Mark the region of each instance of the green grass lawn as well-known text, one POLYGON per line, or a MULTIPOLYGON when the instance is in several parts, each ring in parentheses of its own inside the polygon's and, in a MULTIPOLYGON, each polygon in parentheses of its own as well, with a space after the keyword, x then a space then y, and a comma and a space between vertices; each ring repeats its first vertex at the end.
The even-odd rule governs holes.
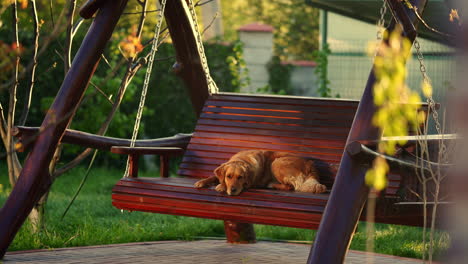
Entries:
MULTIPOLYGON (((85 186, 66 217, 62 221, 61 216, 80 182, 86 170, 78 168, 73 171, 61 177, 54 183, 46 209, 46 230, 34 235, 27 223, 23 226, 10 247, 8 251, 45 248, 52 248, 147 241, 164 240, 192 240, 201 237, 224 237, 223 221, 137 212, 122 212, 111 205, 111 190, 113 186, 122 176, 124 170, 98 168, 93 169, 85 186)), ((376 224, 376 232, 375 251, 380 253, 417 258, 421 258, 422 250, 422 229, 413 227, 376 224)), ((260 225, 255 226, 258 239, 312 241, 316 231, 310 230, 260 225)), ((360 223, 351 245, 351 249, 365 250, 365 223, 360 223)), ((0 175, 0 182, 3 186, 3 190, 0 189, 0 206, 6 200, 8 193, 8 181, 5 169, 3 164, 0 175)), ((438 238, 438 251, 443 250, 448 246, 448 238, 446 234, 440 234, 438 238)))

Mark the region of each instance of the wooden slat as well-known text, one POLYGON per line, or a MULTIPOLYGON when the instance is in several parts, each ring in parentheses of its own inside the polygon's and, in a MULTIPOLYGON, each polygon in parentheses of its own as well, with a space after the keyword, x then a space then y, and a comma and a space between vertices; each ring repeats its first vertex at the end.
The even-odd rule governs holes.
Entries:
POLYGON ((228 101, 222 100, 218 101, 208 100, 205 105, 205 107, 216 108, 231 108, 252 109, 256 109, 266 111, 288 112, 293 113, 339 113, 343 114, 350 115, 354 114, 357 109, 357 106, 341 106, 337 105, 334 107, 329 106, 325 106, 322 104, 300 105, 277 104, 273 104, 265 102, 260 102, 254 103, 250 102, 228 101))
POLYGON ((264 144, 256 144, 240 146, 235 144, 231 144, 229 141, 223 142, 221 140, 216 143, 222 145, 207 145, 195 143, 190 144, 188 147, 189 150, 203 150, 210 151, 227 152, 235 154, 240 151, 254 149, 258 149, 274 151, 281 151, 288 152, 302 156, 310 157, 332 162, 335 161, 339 161, 341 157, 341 154, 335 153, 323 153, 318 151, 314 152, 308 149, 303 147, 298 147, 297 149, 287 148, 289 149, 283 148, 279 145, 271 144, 272 145, 264 144))
MULTIPOLYGON (((250 94, 228 93, 221 93, 210 96, 207 101, 229 101, 238 103, 239 102, 251 102, 256 104, 260 103, 264 103, 276 105, 291 105, 296 106, 318 105, 324 108, 328 107, 335 108, 352 107, 357 108, 360 100, 348 99, 334 98, 312 97, 273 95, 254 95, 250 94)), ((417 105, 426 111, 428 107, 428 103, 418 103, 417 105)))
MULTIPOLYGON (((195 156, 196 157, 188 156, 186 155, 183 160, 182 162, 185 163, 207 164, 210 164, 218 166, 222 164, 223 163, 228 161, 229 157, 227 157, 223 159, 216 159, 207 157, 203 157, 195 156)), ((319 168, 323 168, 328 167, 331 165, 338 166, 340 162, 333 163, 329 163, 321 162, 313 159, 309 159, 315 161, 315 166, 319 168)), ((213 155, 217 155, 216 153, 213 155)), ((400 178, 397 179, 400 180, 400 178)))
MULTIPOLYGON (((113 201, 113 205, 119 209, 134 211, 134 210, 165 214, 186 216, 206 218, 220 220, 230 220, 245 223, 252 223, 294 227, 300 228, 317 229, 319 224, 319 220, 313 221, 310 217, 308 221, 296 221, 285 218, 252 217, 244 214, 226 213, 220 213, 215 210, 209 211, 201 209, 202 210, 196 210, 192 208, 188 209, 181 207, 158 205, 147 205, 139 203, 131 203, 119 201, 113 201)), ((172 204, 173 201, 168 200, 168 204, 172 204)), ((315 218, 322 217, 318 213, 315 218)))
POLYGON ((316 105, 336 107, 338 106, 349 107, 357 107, 359 101, 357 100, 342 99, 332 98, 318 98, 286 96, 257 95, 241 94, 235 94, 222 93, 218 94, 215 94, 210 97, 209 101, 219 100, 226 101, 242 102, 246 102, 259 103, 257 102, 265 103, 287 105, 316 105))
POLYGON ((236 141, 243 140, 248 140, 253 142, 276 143, 281 144, 298 145, 309 146, 312 148, 326 148, 339 149, 342 154, 345 144, 345 140, 326 140, 318 138, 294 138, 283 136, 284 137, 274 136, 270 136, 258 135, 257 133, 249 134, 224 133, 202 132, 200 131, 195 133, 193 137, 202 139, 203 138, 208 142, 214 139, 232 140, 236 141))
POLYGON ((350 127, 306 127, 296 124, 282 124, 282 125, 266 123, 258 122, 247 122, 232 120, 220 120, 204 119, 202 118, 198 120, 196 130, 203 125, 211 126, 228 127, 232 127, 250 129, 271 130, 276 131, 297 132, 302 133, 306 131, 310 133, 329 134, 339 135, 346 137, 350 127))
POLYGON ((188 170, 181 168, 180 167, 177 173, 178 173, 178 175, 189 177, 202 178, 206 178, 214 175, 212 171, 200 171, 188 170))
POLYGON ((179 209, 185 209, 191 211, 193 216, 200 216, 199 214, 203 212, 202 217, 211 214, 218 214, 228 216, 232 215, 239 216, 241 215, 248 216, 254 221, 259 218, 268 219, 280 219, 292 221, 304 221, 308 218, 320 218, 323 208, 319 211, 314 211, 310 212, 306 211, 299 212, 286 209, 272 209, 261 207, 246 207, 242 205, 224 204, 211 203, 197 200, 180 200, 180 199, 163 196, 162 198, 155 198, 147 196, 133 195, 127 193, 123 194, 117 192, 113 194, 114 199, 113 203, 118 201, 123 202, 129 202, 142 205, 146 207, 157 206, 168 206, 179 209), (288 218, 284 218, 286 214, 288 218))
POLYGON ((247 108, 231 107, 227 108, 211 107, 204 107, 202 112, 209 113, 218 113, 230 115, 242 115, 264 117, 279 118, 302 119, 325 120, 333 120, 352 121, 353 117, 352 111, 347 110, 347 114, 344 110, 342 113, 328 112, 322 110, 322 112, 318 112, 290 111, 285 111, 257 109, 247 108))
POLYGON ((280 210, 287 210, 293 212, 322 212, 325 205, 326 204, 316 205, 311 202, 309 205, 292 203, 287 203, 276 200, 277 201, 260 200, 238 199, 233 199, 230 197, 221 195, 213 196, 202 194, 182 193, 170 191, 145 189, 141 188, 135 188, 120 186, 115 186, 113 190, 113 194, 128 194, 143 197, 151 198, 151 203, 159 203, 156 199, 161 198, 175 199, 183 201, 187 200, 201 202, 207 204, 215 204, 220 207, 227 207, 229 206, 242 208, 237 210, 250 211, 254 210, 257 208, 272 208, 280 210))
POLYGON ((240 146, 249 148, 254 149, 274 149, 279 151, 284 150, 313 153, 320 155, 334 155, 341 156, 343 148, 330 146, 330 148, 326 148, 326 142, 324 141, 317 143, 317 146, 308 142, 303 143, 310 143, 307 145, 303 144, 302 145, 300 141, 295 144, 287 142, 283 142, 273 141, 276 139, 261 141, 253 141, 256 139, 255 136, 248 137, 248 136, 239 137, 238 136, 236 140, 236 135, 226 135, 226 138, 218 139, 220 138, 211 138, 199 137, 194 135, 191 140, 191 144, 217 145, 219 144, 222 146, 240 146))
POLYGON ((229 197, 231 199, 250 200, 269 201, 276 200, 289 203, 311 205, 311 203, 319 205, 326 205, 328 198, 328 194, 316 194, 296 192, 267 189, 250 189, 242 193, 242 196, 225 196, 215 191, 214 188, 194 188, 194 183, 198 180, 191 178, 169 178, 165 179, 159 178, 138 178, 138 179, 122 178, 115 186, 124 186, 136 188, 155 190, 162 190, 174 192, 204 195, 216 197, 221 196, 229 197))
POLYGON ((341 121, 339 122, 327 120, 301 119, 287 119, 281 118, 263 117, 253 116, 235 115, 215 114, 205 113, 200 114, 200 118, 219 120, 247 121, 254 122, 268 123, 273 124, 282 125, 287 124, 285 125, 303 126, 326 127, 334 127, 343 128, 350 127, 352 121, 341 121))
MULTIPOLYGON (((205 159, 218 159, 223 161, 224 162, 228 160, 232 155, 236 153, 236 150, 231 151, 227 151, 223 150, 222 152, 208 151, 196 149, 191 149, 186 151, 186 153, 184 157, 184 162, 185 160, 189 160, 191 161, 200 159, 200 163, 201 162, 205 159)), ((336 162, 330 161, 326 161, 327 165, 339 165, 339 160, 333 160, 336 162)), ((310 158, 313 160, 318 160, 313 157, 308 156, 305 154, 301 155, 301 153, 296 153, 296 154, 305 158, 310 158)))
POLYGON ((199 158, 200 160, 207 159, 219 159, 224 161, 229 159, 232 155, 231 153, 223 152, 215 152, 205 151, 191 150, 187 150, 185 153, 184 160, 188 158, 193 159, 197 159, 199 158))
MULTIPOLYGON (((208 177, 213 176, 213 171, 197 170, 185 169, 181 168, 178 173, 182 176, 192 177, 197 178, 204 178, 208 177)), ((331 188, 333 184, 333 179, 336 174, 334 171, 333 176, 321 174, 320 177, 320 181, 323 185, 327 186, 328 189, 332 189, 331 188), (325 177, 325 179, 321 178, 325 177)))

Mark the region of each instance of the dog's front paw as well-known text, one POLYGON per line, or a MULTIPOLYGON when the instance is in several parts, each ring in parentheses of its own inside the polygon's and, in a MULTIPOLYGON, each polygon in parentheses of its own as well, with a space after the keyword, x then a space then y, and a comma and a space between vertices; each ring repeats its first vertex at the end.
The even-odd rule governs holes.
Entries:
POLYGON ((311 191, 312 193, 319 194, 325 192, 327 189, 325 185, 321 184, 316 184, 312 186, 311 191))
POLYGON ((216 191, 221 192, 225 192, 226 190, 226 186, 223 184, 218 184, 215 188, 216 191))
POLYGON ((194 187, 198 188, 202 188, 207 186, 205 182, 205 180, 201 180, 197 181, 194 185, 194 187))

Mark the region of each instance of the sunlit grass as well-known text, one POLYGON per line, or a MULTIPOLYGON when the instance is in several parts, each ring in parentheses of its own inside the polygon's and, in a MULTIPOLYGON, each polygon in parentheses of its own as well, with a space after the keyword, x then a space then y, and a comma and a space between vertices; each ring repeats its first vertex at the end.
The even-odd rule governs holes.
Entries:
MULTIPOLYGON (((111 205, 111 190, 113 186, 122 176, 122 170, 98 168, 93 170, 80 195, 66 217, 62 221, 61 216, 69 202, 84 173, 85 169, 79 168, 61 177, 54 183, 46 210, 46 229, 38 234, 33 234, 28 224, 23 226, 10 247, 10 251, 31 249, 50 248, 149 241, 164 240, 193 240, 202 237, 224 237, 224 227, 222 221, 168 215, 135 212, 122 212, 111 205)), ((422 229, 413 227, 376 224, 376 232, 375 251, 379 253, 416 258, 422 258, 422 229)), ((317 231, 301 229, 262 225, 256 225, 255 229, 258 239, 312 241, 317 231)), ((360 223, 351 245, 351 249, 360 250, 365 250, 365 223, 360 223)), ((5 187, 0 194, 0 206, 7 199, 8 187, 6 172, 3 167, 0 176, 0 183, 5 187)), ((438 245, 436 252, 439 253, 447 247, 449 239, 445 233, 438 233, 437 237, 438 245)))

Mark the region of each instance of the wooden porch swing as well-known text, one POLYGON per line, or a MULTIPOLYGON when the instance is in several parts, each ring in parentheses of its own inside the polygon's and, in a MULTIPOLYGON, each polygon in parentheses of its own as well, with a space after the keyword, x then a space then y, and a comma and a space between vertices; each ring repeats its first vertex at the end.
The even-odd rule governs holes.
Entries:
MULTIPOLYGON (((99 10, 49 113, 62 118, 58 120, 48 114, 41 127, 18 182, 0 213, 0 257, 3 255, 34 204, 51 185, 46 170, 57 144, 61 141, 108 150, 112 144, 112 152, 129 156, 128 176, 121 179, 114 187, 112 193, 113 205, 119 209, 144 211, 224 220, 227 241, 240 243, 256 241, 252 223, 315 229, 320 229, 308 263, 340 263, 343 259, 367 198, 369 190, 364 183, 365 166, 356 157, 362 154, 362 143, 381 140, 380 132, 370 123, 374 112, 372 89, 375 79, 372 72, 361 100, 237 94, 216 92, 200 50, 201 40, 195 27, 196 23, 191 0, 167 0, 164 13, 177 55, 176 72, 186 83, 194 109, 199 117, 193 136, 186 135, 153 142, 151 148, 141 142, 106 138, 66 130, 67 125, 94 71, 94 67, 78 67, 84 64, 95 66, 128 0, 103 1, 89 0, 79 14, 88 19, 99 10), (215 167, 224 162, 235 153, 247 149, 262 149, 286 151, 316 160, 322 181, 331 192, 323 194, 312 194, 262 189, 251 189, 238 196, 227 196, 210 189, 199 189, 192 187, 196 179, 210 176, 215 167), (138 158, 148 154, 161 155, 161 178, 138 178, 138 158), (183 178, 168 178, 168 157, 184 154, 178 173, 183 178)), ((412 207, 395 206, 395 204, 410 197, 404 186, 411 182, 412 172, 408 170, 393 171, 389 178, 389 185, 378 202, 376 222, 415 225, 422 225, 422 210, 412 207)), ((397 0, 386 0, 398 23, 402 23, 407 37, 414 41, 416 18, 397 0)), ((31 137, 31 128, 18 128, 18 136, 26 138, 31 137)), ((413 4, 423 10, 427 0, 413 0, 413 4)), ((428 111, 427 106, 422 105, 421 111, 428 111)))

